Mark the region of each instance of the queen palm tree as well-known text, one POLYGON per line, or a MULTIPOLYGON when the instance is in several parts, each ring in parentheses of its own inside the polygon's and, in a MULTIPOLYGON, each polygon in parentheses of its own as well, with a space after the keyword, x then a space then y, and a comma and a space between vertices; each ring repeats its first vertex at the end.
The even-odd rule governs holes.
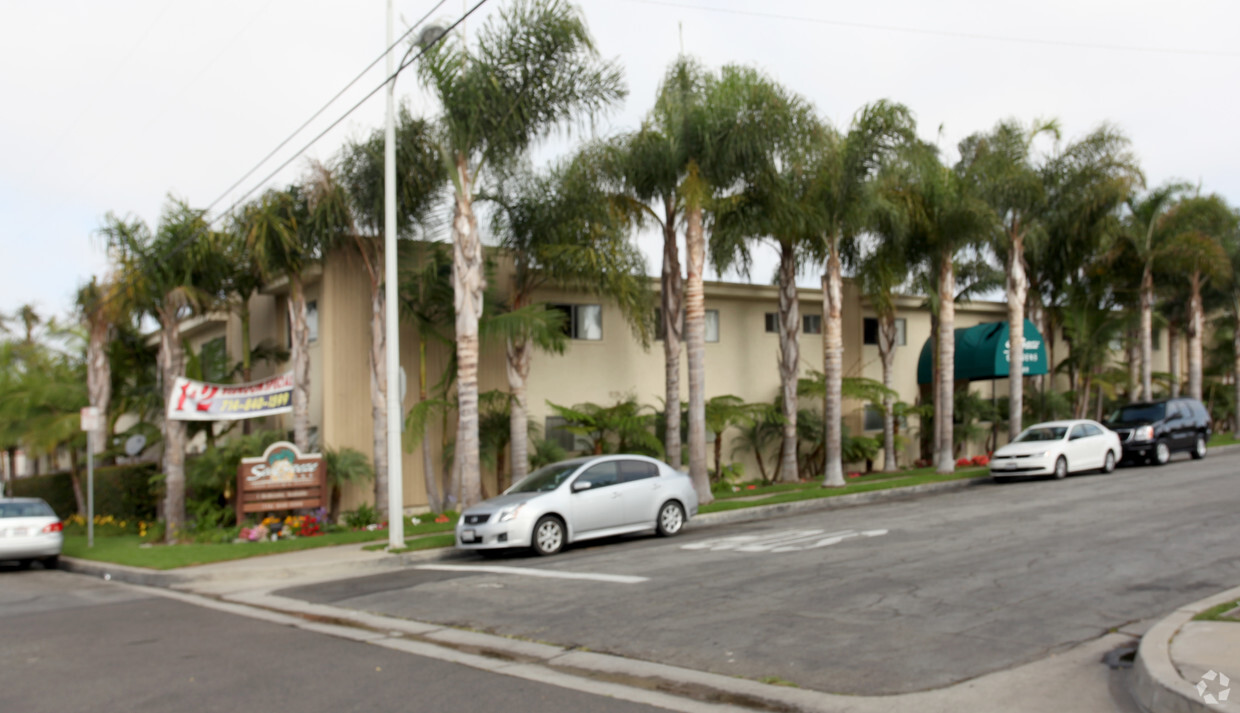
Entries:
MULTIPOLYGON (((343 149, 334 169, 323 167, 316 174, 320 193, 332 202, 337 224, 343 228, 331 246, 360 259, 370 286, 370 384, 371 388, 375 508, 380 512, 388 512, 387 392, 385 316, 386 312, 383 289, 384 241, 384 131, 376 130, 364 141, 350 143, 343 149)), ((446 172, 429 122, 412 117, 403 106, 396 121, 396 209, 398 238, 411 238, 425 233, 446 182, 446 172)))
POLYGON ((87 345, 85 361, 89 404, 99 411, 98 426, 92 433, 91 445, 93 454, 99 454, 108 447, 112 377, 108 348, 115 326, 129 317, 116 285, 108 279, 101 283, 93 276, 90 282, 79 289, 76 299, 77 312, 87 336, 87 345))
POLYGON ((816 169, 840 138, 815 118, 809 105, 801 98, 760 75, 751 90, 754 94, 750 115, 760 118, 767 128, 767 140, 760 153, 743 168, 739 190, 715 201, 710 249, 713 266, 719 273, 736 267, 747 277, 752 263, 752 244, 770 244, 779 254, 776 282, 779 288, 778 323, 782 416, 781 478, 790 482, 797 481, 797 385, 800 371, 799 340, 801 321, 796 279, 800 262, 805 259, 816 234, 813 218, 819 216, 820 198, 816 169))
POLYGON ((506 337, 507 373, 511 396, 509 441, 513 482, 525 477, 528 470, 528 412, 526 390, 533 348, 562 354, 566 345, 564 326, 559 319, 524 318, 524 312, 544 313, 549 317, 560 317, 560 312, 548 312, 545 304, 534 303, 534 292, 549 284, 609 297, 616 302, 642 345, 648 345, 651 295, 645 279, 645 260, 639 249, 628 239, 627 222, 614 210, 600 172, 606 167, 598 151, 585 151, 540 175, 521 165, 501 176, 494 199, 493 231, 513 263, 513 281, 505 309, 509 316, 497 326, 511 330, 506 337))
POLYGON ((1203 289, 1210 283, 1223 288, 1234 278, 1230 271, 1230 263, 1223 244, 1236 230, 1240 222, 1240 215, 1218 195, 1196 195, 1180 199, 1166 214, 1166 229, 1172 234, 1167 250, 1165 264, 1187 278, 1190 293, 1188 323, 1188 396, 1202 400, 1203 363, 1202 344, 1204 325, 1203 289))
MULTIPOLYGON (((185 358, 180 333, 180 322, 185 316, 205 312, 221 292, 224 267, 223 254, 218 245, 218 235, 211 230, 201 212, 173 199, 165 208, 156 231, 152 233, 142 221, 108 214, 100 231, 117 263, 116 280, 124 300, 156 319, 160 323, 158 361, 162 382, 162 399, 164 404, 170 403, 175 380, 184 374, 185 358)), ((169 542, 174 541, 185 525, 185 461, 186 429, 184 421, 165 418, 163 422, 163 470, 165 490, 164 512, 169 542)))
POLYGON ((999 123, 991 132, 974 134, 960 143, 960 170, 994 211, 997 219, 990 246, 1003 262, 1006 274, 1006 292, 1009 328, 1009 439, 1013 439, 1022 431, 1023 399, 1023 365, 1025 306, 1029 289, 1025 251, 1025 243, 1040 231, 1046 203, 1043 173, 1035 160, 1033 145, 1038 136, 1047 135, 1058 139, 1060 135, 1057 121, 1034 122, 1029 128, 1010 120, 999 123))
POLYGON ((903 164, 891 169, 901 172, 897 187, 890 191, 890 198, 898 207, 908 228, 909 243, 937 276, 938 332, 935 338, 938 343, 938 388, 935 394, 935 413, 940 422, 936 436, 938 459, 936 470, 942 474, 954 471, 952 433, 954 394, 954 307, 956 295, 955 268, 957 254, 979 244, 994 226, 994 212, 974 191, 974 186, 959 173, 943 165, 935 148, 929 144, 919 143, 911 147, 903 164))
POLYGON ((470 506, 481 499, 478 424, 478 320, 483 306, 484 264, 474 205, 479 186, 485 184, 486 172, 522 156, 536 141, 577 118, 594 118, 613 106, 625 93, 619 65, 599 59, 579 8, 558 0, 519 0, 498 11, 477 34, 477 45, 472 49, 456 34, 428 48, 419 67, 421 78, 442 106, 437 136, 454 194, 452 229, 454 252, 455 336, 458 359, 458 430, 456 453, 462 476, 461 506, 470 506))
POLYGON ((815 233, 813 249, 817 260, 825 266, 823 277, 823 331, 825 388, 824 405, 824 487, 843 487, 845 483, 842 466, 843 292, 842 263, 856 254, 858 237, 872 225, 875 189, 874 182, 878 167, 915 136, 915 122, 906 106, 883 100, 865 106, 854 116, 849 129, 834 142, 814 170, 818 210, 813 218, 815 233))
POLYGON ((1154 281, 1155 265, 1162 251, 1167 232, 1161 229, 1164 215, 1176 198, 1188 188, 1184 183, 1168 183, 1139 197, 1134 194, 1126 198, 1127 214, 1122 235, 1133 248, 1136 257, 1141 263, 1142 273, 1139 287, 1141 398, 1148 400, 1153 398, 1152 385, 1152 356, 1153 310, 1155 298, 1155 285, 1154 281))

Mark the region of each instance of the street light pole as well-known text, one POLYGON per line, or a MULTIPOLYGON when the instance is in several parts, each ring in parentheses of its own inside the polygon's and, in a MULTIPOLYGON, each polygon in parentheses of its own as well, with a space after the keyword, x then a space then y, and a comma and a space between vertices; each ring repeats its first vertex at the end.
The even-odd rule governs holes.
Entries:
MULTIPOLYGON (((389 78, 386 94, 384 177, 385 224, 384 239, 385 271, 385 331, 388 480, 388 512, 389 548, 395 549, 404 547, 402 454, 401 443, 401 409, 399 382, 399 326, 397 296, 396 195, 396 154, 394 121, 395 55, 390 48, 386 58, 386 70, 389 78)), ((394 42, 394 17, 393 0, 387 0, 386 47, 391 48, 394 42)))

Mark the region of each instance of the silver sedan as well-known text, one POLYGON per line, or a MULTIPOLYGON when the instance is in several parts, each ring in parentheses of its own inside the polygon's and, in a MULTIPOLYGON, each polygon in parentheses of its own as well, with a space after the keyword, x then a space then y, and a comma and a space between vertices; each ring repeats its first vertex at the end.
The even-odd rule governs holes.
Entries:
POLYGON ((463 550, 487 550, 531 546, 538 555, 556 554, 568 543, 595 538, 652 530, 665 537, 677 534, 698 509, 698 500, 689 477, 652 458, 635 455, 606 455, 563 461, 540 468, 496 497, 469 508, 462 513, 456 528, 456 546, 463 550))
POLYGON ((33 560, 40 560, 46 569, 56 569, 63 544, 63 524, 49 505, 40 498, 0 498, 0 561, 17 560, 23 568, 28 567, 33 560))

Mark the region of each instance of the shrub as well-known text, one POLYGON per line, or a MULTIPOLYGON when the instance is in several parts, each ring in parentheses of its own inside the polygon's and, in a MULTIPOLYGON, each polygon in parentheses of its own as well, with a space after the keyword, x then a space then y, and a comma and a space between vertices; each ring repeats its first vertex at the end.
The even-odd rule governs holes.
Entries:
POLYGON ((968 467, 972 465, 972 461, 968 458, 963 457, 956 460, 956 467, 968 467))
POLYGON ((378 514, 371 504, 363 503, 354 511, 344 513, 345 524, 352 529, 363 529, 371 525, 376 525, 380 522, 378 514))
POLYGON ((972 458, 971 463, 974 466, 987 466, 990 461, 989 457, 986 455, 977 455, 972 458))
MULTIPOLYGON (((157 469, 153 462, 95 468, 95 515, 110 515, 119 520, 151 520, 155 518, 158 493, 150 481, 157 469)), ((62 472, 27 478, 18 478, 11 481, 14 494, 21 497, 38 497, 48 502, 54 511, 63 518, 78 512, 69 473, 62 472)), ((85 498, 86 477, 83 469, 81 480, 85 498)))

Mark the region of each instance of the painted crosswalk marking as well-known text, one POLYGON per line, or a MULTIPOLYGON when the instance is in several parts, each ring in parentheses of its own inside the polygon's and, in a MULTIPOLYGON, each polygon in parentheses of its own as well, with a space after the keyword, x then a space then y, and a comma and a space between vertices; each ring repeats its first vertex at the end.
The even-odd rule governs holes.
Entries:
POLYGON ((626 575, 620 575, 600 573, 587 573, 505 566, 460 565, 446 564, 425 564, 414 567, 423 570, 456 571, 518 575, 535 577, 580 580, 588 580, 621 584, 633 584, 649 581, 646 577, 626 575))
POLYGON ((792 530, 750 535, 740 535, 703 540, 682 545, 680 549, 689 550, 722 551, 733 551, 747 553, 760 553, 764 552, 779 553, 801 551, 834 545, 858 537, 870 538, 887 534, 888 530, 882 529, 858 531, 854 530, 845 530, 830 532, 819 529, 811 530, 792 530))

